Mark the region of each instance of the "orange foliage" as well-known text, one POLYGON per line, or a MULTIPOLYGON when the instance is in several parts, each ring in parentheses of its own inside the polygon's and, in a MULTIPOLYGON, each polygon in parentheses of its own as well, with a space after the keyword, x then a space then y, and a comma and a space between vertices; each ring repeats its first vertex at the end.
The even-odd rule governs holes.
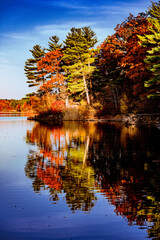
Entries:
POLYGON ((61 59, 63 55, 61 50, 60 49, 56 49, 56 50, 46 53, 45 57, 42 58, 37 64, 37 68, 39 73, 39 77, 42 77, 47 76, 47 77, 44 82, 40 87, 40 90, 42 90, 46 92, 50 91, 54 88, 52 87, 59 88, 64 84, 64 78, 62 74, 60 73, 61 67, 61 59))
POLYGON ((38 71, 45 69, 46 72, 42 73, 41 76, 45 76, 47 71, 47 73, 58 72, 60 69, 61 57, 63 56, 61 50, 57 49, 56 50, 46 53, 45 57, 44 57, 39 61, 38 61, 37 65, 38 71))
POLYGON ((113 36, 109 36, 100 46, 102 52, 103 52, 102 56, 104 56, 100 59, 100 63, 102 64, 106 64, 107 62, 116 58, 116 59, 123 55, 123 52, 121 48, 123 43, 122 41, 117 39, 116 37, 115 39, 115 35, 111 35, 113 36))
POLYGON ((62 101, 57 101, 59 100, 55 101, 54 101, 51 106, 51 110, 54 111, 58 111, 62 112, 64 110, 65 106, 65 102, 61 100, 62 101))
POLYGON ((24 111, 28 112, 32 110, 31 103, 29 102, 27 102, 22 99, 23 100, 7 99, 0 99, 0 111, 4 112, 9 111, 24 111))
POLYGON ((119 66, 121 66, 124 70, 125 68, 125 76, 131 80, 131 83, 130 83, 133 87, 133 95, 138 95, 144 92, 144 81, 148 78, 149 74, 146 67, 144 60, 146 56, 146 53, 148 49, 143 47, 139 44, 139 40, 137 35, 140 35, 149 34, 149 30, 148 29, 149 23, 146 18, 142 15, 143 16, 139 15, 137 17, 133 17, 133 15, 130 15, 128 19, 124 22, 116 27, 115 30, 116 31, 115 35, 117 39, 120 39, 121 43, 123 40, 123 47, 124 52, 123 56, 119 62, 119 66))
MULTIPOLYGON (((102 85, 104 81, 112 87, 118 86, 120 90, 119 92, 123 97, 124 92, 129 100, 128 105, 130 105, 134 100, 138 100, 143 94, 146 94, 146 90, 144 87, 144 82, 149 78, 150 74, 147 69, 146 63, 143 61, 146 57, 147 52, 148 48, 143 47, 139 44, 139 40, 138 35, 148 34, 149 32, 148 28, 149 24, 145 15, 141 14, 136 17, 130 14, 130 15, 125 21, 120 24, 118 24, 113 35, 108 37, 100 46, 99 63, 99 68, 102 75, 102 85)), ((119 95, 119 100, 121 97, 119 95)))
POLYGON ((0 111, 8 111, 12 109, 10 105, 9 101, 8 101, 4 99, 3 101, 3 99, 1 100, 0 101, 0 111))

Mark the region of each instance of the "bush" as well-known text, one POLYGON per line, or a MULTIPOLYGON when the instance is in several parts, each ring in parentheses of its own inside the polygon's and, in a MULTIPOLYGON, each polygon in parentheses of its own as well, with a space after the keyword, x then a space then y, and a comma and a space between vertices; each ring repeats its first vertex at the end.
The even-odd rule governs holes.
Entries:
POLYGON ((62 112, 65 108, 65 103, 62 99, 61 101, 57 100, 53 102, 51 106, 51 111, 56 112, 62 112))

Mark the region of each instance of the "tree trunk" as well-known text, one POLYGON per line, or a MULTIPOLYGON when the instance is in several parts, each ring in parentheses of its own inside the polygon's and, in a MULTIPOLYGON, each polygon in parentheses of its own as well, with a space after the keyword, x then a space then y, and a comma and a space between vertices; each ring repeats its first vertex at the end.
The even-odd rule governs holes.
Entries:
POLYGON ((66 101, 66 108, 70 107, 69 106, 69 100, 67 95, 66 99, 65 103, 66 101))
POLYGON ((111 91, 112 93, 113 102, 115 110, 115 113, 117 113, 118 107, 118 103, 117 92, 115 88, 113 87, 111 91))
POLYGON ((88 105, 90 105, 90 101, 88 89, 86 81, 85 75, 83 75, 83 79, 85 88, 86 96, 88 105))
POLYGON ((90 103, 92 107, 93 101, 93 87, 90 75, 91 75, 90 66, 90 58, 88 61, 89 74, 89 78, 90 90, 90 103))

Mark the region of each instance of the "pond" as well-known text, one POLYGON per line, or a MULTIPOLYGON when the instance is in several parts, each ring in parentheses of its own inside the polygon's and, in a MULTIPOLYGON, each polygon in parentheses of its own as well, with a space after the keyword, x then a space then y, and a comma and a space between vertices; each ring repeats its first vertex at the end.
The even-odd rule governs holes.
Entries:
POLYGON ((48 126, 32 121, 28 121, 26 117, 14 117, 2 116, 0 120, 0 213, 0 240, 52 239, 77 240, 85 239, 95 240, 116 240, 160 239, 160 130, 146 126, 139 128, 132 126, 127 127, 121 124, 115 124, 84 122, 65 122, 61 125, 48 126))

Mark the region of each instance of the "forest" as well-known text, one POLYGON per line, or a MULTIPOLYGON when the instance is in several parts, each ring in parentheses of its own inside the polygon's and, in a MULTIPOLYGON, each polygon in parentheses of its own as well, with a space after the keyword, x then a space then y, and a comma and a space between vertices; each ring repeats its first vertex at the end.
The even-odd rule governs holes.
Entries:
POLYGON ((31 113, 33 112, 32 105, 30 99, 26 98, 22 98, 21 100, 11 99, 0 99, 0 112, 31 112, 31 113))
POLYGON ((29 107, 24 107, 26 110, 30 108, 38 115, 45 115, 53 113, 63 113, 67 114, 77 112, 81 115, 87 115, 100 117, 110 115, 127 114, 131 113, 135 114, 154 113, 158 113, 160 109, 159 98, 160 100, 160 1, 156 2, 152 2, 145 13, 140 13, 136 16, 129 14, 128 18, 116 26, 114 34, 107 37, 102 43, 98 44, 96 33, 89 27, 75 28, 71 28, 62 44, 59 41, 59 37, 55 35, 50 37, 48 43, 47 49, 37 44, 30 51, 32 57, 26 60, 24 70, 26 75, 28 86, 32 88, 33 92, 26 95, 25 104, 29 107))

